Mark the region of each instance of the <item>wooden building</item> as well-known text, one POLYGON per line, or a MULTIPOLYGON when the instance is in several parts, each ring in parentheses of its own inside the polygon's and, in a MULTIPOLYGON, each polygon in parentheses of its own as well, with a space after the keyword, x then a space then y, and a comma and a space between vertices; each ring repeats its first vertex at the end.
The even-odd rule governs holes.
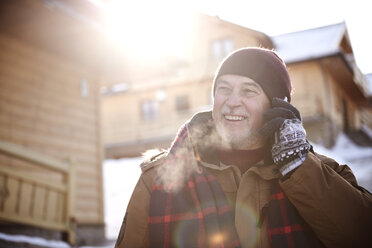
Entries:
POLYGON ((99 67, 101 43, 94 20, 99 20, 99 12, 87 1, 46 1, 10 0, 0 2, 0 186, 0 232, 36 235, 51 238, 67 238, 71 243, 92 244, 104 241, 104 220, 102 182, 102 148, 100 116, 99 67))
POLYGON ((362 74, 355 61, 352 48, 345 23, 341 23, 323 27, 272 37, 276 50, 282 55, 288 66, 294 89, 293 102, 301 111, 304 118, 304 123, 310 140, 328 147, 332 147, 338 134, 342 132, 350 135, 352 139, 355 132, 359 132, 363 126, 372 127, 372 117, 371 113, 372 107, 371 95, 366 76, 362 74))
POLYGON ((311 140, 331 148, 338 133, 342 131, 347 132, 358 130, 364 125, 372 126, 371 105, 366 87, 366 81, 355 63, 352 49, 345 24, 341 23, 315 29, 274 37, 270 37, 261 32, 242 27, 211 16, 197 15, 194 29, 187 55, 181 58, 175 66, 168 64, 169 72, 158 77, 150 76, 146 78, 126 78, 124 74, 120 84, 107 81, 102 101, 103 127, 103 135, 106 157, 115 158, 139 155, 147 149, 154 148, 168 147, 180 125, 192 116, 195 112, 211 108, 212 101, 211 90, 214 73, 219 63, 225 55, 238 48, 250 46, 258 46, 277 50, 287 63, 294 88, 293 103, 302 113, 310 141, 311 140))

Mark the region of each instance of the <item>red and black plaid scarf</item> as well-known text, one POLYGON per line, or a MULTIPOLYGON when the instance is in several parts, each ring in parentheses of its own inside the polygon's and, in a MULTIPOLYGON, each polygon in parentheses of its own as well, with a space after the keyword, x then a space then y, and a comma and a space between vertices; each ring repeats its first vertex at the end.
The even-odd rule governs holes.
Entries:
MULTIPOLYGON (((215 177, 206 170, 196 164, 197 159, 188 139, 187 128, 183 126, 172 145, 167 158, 168 166, 184 166, 186 170, 182 171, 187 175, 179 190, 171 190, 172 185, 164 185, 164 182, 155 180, 151 194, 148 223, 150 247, 240 247, 240 242, 236 231, 231 209, 222 190, 215 177)), ((271 195, 268 207, 267 223, 269 236, 272 247, 323 247, 310 229, 287 198, 279 185, 278 180, 273 180, 271 187, 271 195)))
POLYGON ((271 185, 271 193, 269 202, 267 219, 268 233, 271 245, 272 248, 288 247, 290 248, 299 247, 308 248, 324 247, 307 224, 299 214, 297 210, 289 200, 281 188, 279 184, 278 180, 272 180, 271 185))
MULTIPOLYGON (((148 222, 149 228, 149 233, 150 247, 197 247, 201 248, 208 247, 240 247, 240 243, 235 228, 231 209, 215 177, 200 167, 193 168, 195 169, 184 171, 189 175, 182 186, 178 189, 173 191, 165 188, 163 184, 155 183, 152 190, 148 222)), ((192 169, 191 160, 195 160, 195 157, 185 141, 188 134, 186 128, 182 128, 180 132, 172 146, 167 158, 169 163, 178 163, 180 159, 184 160, 183 166, 188 166, 192 169), (184 153, 181 158, 178 153, 182 149, 187 149, 189 153, 187 158, 184 153)))

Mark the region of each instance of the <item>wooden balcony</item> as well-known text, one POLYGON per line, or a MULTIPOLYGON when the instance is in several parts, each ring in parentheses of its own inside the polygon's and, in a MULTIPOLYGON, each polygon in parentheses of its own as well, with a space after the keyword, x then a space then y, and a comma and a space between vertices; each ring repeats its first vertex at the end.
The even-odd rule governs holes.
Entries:
POLYGON ((35 152, 25 147, 4 141, 0 141, 0 154, 7 157, 8 161, 21 160, 34 165, 37 173, 31 170, 23 170, 11 164, 1 164, 0 169, 0 219, 7 222, 27 225, 66 232, 68 235, 68 241, 71 245, 75 243, 74 221, 73 215, 74 211, 74 166, 71 159, 65 162, 59 161, 53 158, 35 152), (52 172, 60 174, 63 179, 61 183, 48 176, 52 172))

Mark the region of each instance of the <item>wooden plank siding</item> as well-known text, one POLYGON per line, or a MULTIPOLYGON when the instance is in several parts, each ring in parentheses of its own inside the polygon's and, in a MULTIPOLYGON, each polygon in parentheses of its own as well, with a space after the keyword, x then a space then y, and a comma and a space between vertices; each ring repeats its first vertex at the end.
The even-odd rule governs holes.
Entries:
POLYGON ((102 101, 103 117, 103 127, 105 144, 120 143, 121 141, 134 142, 140 139, 162 137, 170 134, 174 135, 182 123, 188 119, 197 111, 203 107, 210 106, 210 97, 211 83, 212 77, 209 80, 197 81, 190 82, 190 81, 174 85, 170 84, 166 84, 160 89, 165 91, 167 95, 166 99, 159 103, 158 109, 159 109, 157 120, 153 120, 143 121, 141 115, 141 108, 140 104, 144 100, 156 99, 157 89, 147 89, 110 96, 102 101), (178 114, 175 109, 176 103, 176 96, 186 95, 189 99, 190 110, 178 114), (125 106, 133 106, 130 108, 125 108, 125 106))
POLYGON ((324 87, 322 71, 317 62, 307 62, 303 63, 299 63, 288 65, 288 69, 290 74, 292 85, 292 104, 296 106, 300 111, 303 118, 311 118, 317 116, 324 115, 326 106, 325 105, 324 87))
MULTIPOLYGON (((103 224, 102 167, 102 153, 100 131, 100 105, 99 97, 98 72, 28 44, 12 37, 0 34, 0 108, 0 140, 22 145, 40 153, 62 160, 73 157, 76 168, 76 182, 75 216, 78 224, 103 224), (80 95, 81 80, 87 80, 89 87, 89 95, 85 97, 80 95)), ((34 188, 32 184, 27 183, 19 184, 9 178, 10 189, 20 195, 23 201, 19 206, 19 212, 30 213, 36 216, 43 216, 47 219, 61 219, 63 211, 58 206, 63 196, 55 192, 49 194, 46 188, 34 188), (33 199, 45 199, 35 203, 33 209, 26 208, 33 199), (56 206, 55 210, 42 211, 44 205, 56 206)), ((26 171, 32 177, 48 178, 52 182, 57 184, 63 180, 60 174, 41 169, 32 164, 12 158, 6 155, 0 155, 0 166, 17 171, 26 171)), ((15 199, 8 199, 3 208, 12 208, 15 203, 15 199)))

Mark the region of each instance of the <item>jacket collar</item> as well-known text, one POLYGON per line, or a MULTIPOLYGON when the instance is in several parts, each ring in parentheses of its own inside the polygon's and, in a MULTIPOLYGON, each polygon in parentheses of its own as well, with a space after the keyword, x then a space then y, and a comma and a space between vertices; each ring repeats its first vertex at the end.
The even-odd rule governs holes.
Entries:
MULTIPOLYGON (((220 162, 216 153, 217 146, 221 146, 221 139, 216 130, 215 127, 212 116, 212 111, 206 111, 204 112, 198 112, 186 123, 186 127, 189 133, 190 142, 195 152, 197 158, 198 158, 206 164, 211 164, 220 167, 220 162)), ((273 170, 277 167, 272 167, 269 169, 263 168, 269 165, 274 165, 271 157, 271 153, 269 149, 267 149, 264 156, 263 163, 264 166, 257 166, 253 168, 260 167, 260 169, 254 169, 259 174, 274 175, 273 170)))

